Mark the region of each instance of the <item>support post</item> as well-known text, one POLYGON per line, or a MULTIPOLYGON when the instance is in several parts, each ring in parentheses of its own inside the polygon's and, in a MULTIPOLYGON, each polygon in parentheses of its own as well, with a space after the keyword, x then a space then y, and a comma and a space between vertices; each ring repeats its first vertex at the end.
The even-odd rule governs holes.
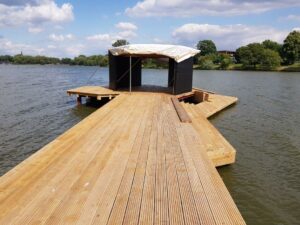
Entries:
POLYGON ((128 64, 130 64, 129 79, 129 90, 131 94, 132 89, 131 84, 132 86, 132 58, 130 55, 130 63, 128 64))
POLYGON ((78 95, 77 98, 77 104, 80 105, 81 105, 82 101, 82 96, 78 95))

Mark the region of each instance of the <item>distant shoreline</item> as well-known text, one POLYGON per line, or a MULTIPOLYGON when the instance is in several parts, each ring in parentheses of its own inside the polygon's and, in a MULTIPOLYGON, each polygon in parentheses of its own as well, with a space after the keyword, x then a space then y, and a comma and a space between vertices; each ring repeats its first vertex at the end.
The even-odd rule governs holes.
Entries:
POLYGON ((204 69, 197 65, 194 66, 194 70, 209 70, 228 71, 253 71, 260 72, 258 71, 265 72, 300 72, 300 63, 295 63, 295 64, 283 66, 281 66, 275 69, 269 70, 271 69, 258 68, 260 67, 254 68, 243 68, 241 64, 232 64, 226 69, 219 68, 218 66, 213 67, 215 68, 209 69, 204 69))
MULTIPOLYGON (((278 68, 273 70, 269 70, 261 68, 255 68, 257 69, 249 68, 242 68, 240 64, 234 64, 229 67, 230 68, 224 69, 223 69, 216 67, 212 69, 204 69, 196 65, 194 65, 194 70, 214 71, 246 71, 265 72, 300 72, 300 63, 297 63, 292 65, 286 66, 282 66, 278 68)), ((71 66, 76 66, 89 67, 87 66, 99 67, 103 68, 108 67, 108 65, 104 66, 92 65, 80 65, 60 64, 25 64, 5 63, 0 63, 0 65, 11 65, 20 66, 24 65, 24 66, 28 65, 37 66, 71 66)), ((149 69, 167 69, 165 68, 156 68, 152 66, 149 67, 145 66, 142 68, 149 69)))

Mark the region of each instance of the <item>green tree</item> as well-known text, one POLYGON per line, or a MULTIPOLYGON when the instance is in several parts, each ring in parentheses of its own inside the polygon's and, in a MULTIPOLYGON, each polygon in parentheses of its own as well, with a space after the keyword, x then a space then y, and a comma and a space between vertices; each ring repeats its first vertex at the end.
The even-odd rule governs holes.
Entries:
POLYGON ((86 63, 87 59, 85 55, 79 55, 79 56, 74 58, 74 64, 77 65, 86 65, 86 63))
POLYGON ((8 55, 3 55, 1 56, 0 57, 0 63, 12 63, 13 61, 13 57, 8 55))
POLYGON ((205 70, 211 70, 215 68, 213 61, 213 59, 212 55, 208 55, 204 56, 200 56, 199 59, 199 68, 205 70))
POLYGON ((261 68, 267 70, 271 70, 275 69, 280 66, 281 62, 281 58, 278 52, 275 51, 270 49, 264 49, 264 52, 263 50, 262 55, 260 63, 261 68))
POLYGON ((201 51, 200 54, 200 55, 205 56, 203 55, 215 54, 217 50, 215 45, 213 41, 211 40, 201 40, 203 41, 199 41, 197 45, 197 49, 201 51))
POLYGON ((236 58, 237 62, 243 64, 243 67, 248 67, 252 66, 252 62, 254 61, 253 58, 254 57, 253 54, 248 46, 243 46, 239 48, 236 51, 236 58))
POLYGON ((103 67, 108 66, 108 56, 106 55, 104 56, 100 56, 99 61, 99 65, 103 67))
POLYGON ((238 62, 243 64, 243 67, 248 68, 254 68, 260 63, 263 56, 262 55, 264 48, 262 44, 256 43, 252 43, 245 46, 241 47, 236 50, 236 58, 238 62))
POLYGON ((279 53, 280 54, 282 46, 282 45, 274 41, 270 40, 266 40, 262 42, 262 44, 265 49, 269 49, 279 53))
POLYGON ((113 47, 117 47, 125 45, 128 45, 130 43, 126 40, 124 39, 120 39, 116 41, 112 44, 113 47))
POLYGON ((250 43, 252 44, 248 44, 247 46, 250 50, 251 51, 253 56, 252 61, 252 65, 255 66, 260 63, 264 49, 263 45, 259 43, 250 43))
POLYGON ((282 55, 283 59, 286 64, 292 64, 300 60, 300 32, 296 31, 292 31, 286 38, 284 41, 284 43, 282 49, 282 55))
POLYGON ((220 69, 227 69, 233 61, 232 60, 232 59, 229 55, 225 54, 219 54, 220 56, 219 55, 220 59, 220 69))
POLYGON ((65 64, 70 65, 72 64, 72 59, 70 58, 62 58, 61 60, 61 64, 65 64))

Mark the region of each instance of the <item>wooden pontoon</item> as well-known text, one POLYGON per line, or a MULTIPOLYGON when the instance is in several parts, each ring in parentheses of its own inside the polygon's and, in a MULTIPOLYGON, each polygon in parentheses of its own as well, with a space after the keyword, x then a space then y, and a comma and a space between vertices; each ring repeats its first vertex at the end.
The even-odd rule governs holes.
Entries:
MULTIPOLYGON (((201 132, 194 127, 199 121, 201 110, 197 111, 196 107, 200 108, 201 104, 192 106, 188 103, 182 103, 192 118, 192 123, 182 123, 179 118, 171 99, 173 95, 162 93, 136 92, 121 92, 115 98, 65 133, 0 178, 0 224, 185 224, 244 224, 244 221, 224 184, 207 153, 206 145, 209 141, 216 146, 222 146, 225 139, 210 125, 203 123, 207 118, 202 117, 201 124, 212 130, 209 136, 201 136, 201 132)), ((218 100, 218 96, 211 95, 211 108, 223 108, 218 100)), ((98 87, 92 87, 89 94, 87 86, 85 95, 97 94, 98 87)), ((106 93, 111 95, 111 90, 106 93)), ((231 104, 228 100, 226 105, 231 104)))
POLYGON ((225 139, 209 122, 207 118, 237 101, 237 99, 192 89, 175 96, 169 93, 167 88, 157 92, 143 91, 142 86, 128 91, 112 90, 101 87, 82 87, 68 91, 69 94, 100 99, 111 98, 109 102, 11 170, 0 178, 0 224, 6 225, 13 224, 79 224, 84 225, 95 224, 99 225, 140 224, 175 224, 233 225, 246 224, 215 167, 235 162, 235 151, 225 139))

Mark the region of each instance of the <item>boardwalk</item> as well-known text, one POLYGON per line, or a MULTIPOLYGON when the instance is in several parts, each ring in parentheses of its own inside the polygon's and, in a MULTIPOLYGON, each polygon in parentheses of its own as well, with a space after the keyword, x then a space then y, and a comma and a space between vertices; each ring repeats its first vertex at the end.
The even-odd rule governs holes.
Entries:
POLYGON ((198 132, 191 123, 182 123, 179 119, 171 100, 171 95, 160 93, 123 93, 63 134, 0 178, 0 224, 153 224, 245 224, 237 208, 211 160, 208 156, 198 132))
POLYGON ((198 104, 191 104, 183 102, 181 103, 184 108, 192 119, 192 125, 197 132, 199 137, 201 140, 202 148, 207 152, 208 156, 216 167, 231 164, 235 162, 236 155, 236 151, 231 145, 213 125, 209 122, 207 118, 211 117, 225 108, 237 102, 238 99, 234 97, 220 95, 214 94, 209 94, 209 98, 208 101, 205 101, 198 104))

